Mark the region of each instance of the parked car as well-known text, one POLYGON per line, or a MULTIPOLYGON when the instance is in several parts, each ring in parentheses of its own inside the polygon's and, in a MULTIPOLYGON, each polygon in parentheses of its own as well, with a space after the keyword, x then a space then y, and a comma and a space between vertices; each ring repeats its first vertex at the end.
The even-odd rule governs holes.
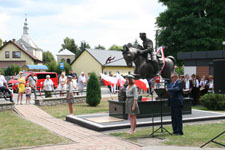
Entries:
MULTIPOLYGON (((58 80, 57 73, 55 72, 34 72, 35 76, 38 78, 37 83, 37 90, 43 89, 44 80, 45 80, 47 75, 50 75, 50 79, 53 81, 54 87, 55 88, 57 88, 58 84, 58 80)), ((8 85, 10 89, 17 93, 18 91, 18 82, 19 74, 16 75, 18 76, 15 76, 11 79, 8 81, 8 85)), ((24 72, 23 75, 25 77, 26 83, 29 82, 28 79, 31 75, 31 72, 24 72)))

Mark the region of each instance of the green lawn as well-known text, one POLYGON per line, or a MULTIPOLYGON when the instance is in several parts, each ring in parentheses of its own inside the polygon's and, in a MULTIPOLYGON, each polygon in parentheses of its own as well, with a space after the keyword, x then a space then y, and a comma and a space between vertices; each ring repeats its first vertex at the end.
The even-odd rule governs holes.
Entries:
POLYGON ((192 109, 194 109, 206 111, 210 111, 223 112, 224 114, 225 111, 223 110, 211 110, 201 105, 195 105, 197 106, 192 106, 192 109))
POLYGON ((37 146, 41 145, 52 144, 69 143, 70 141, 53 133, 48 131, 48 130, 41 127, 28 121, 21 118, 15 113, 12 111, 2 111, 4 112, 0 112, 0 149, 7 148, 18 147, 37 146))
MULTIPOLYGON (((74 115, 87 114, 101 112, 108 112, 109 110, 109 106, 108 101, 101 101, 101 102, 98 106, 94 107, 92 107, 85 103, 78 104, 74 104, 73 106, 74 110, 74 115)), ((61 118, 64 119, 69 113, 68 105, 66 104, 61 104, 63 105, 49 106, 41 106, 40 108, 53 116, 57 118, 61 118)))
MULTIPOLYGON (((167 134, 165 134, 165 139, 167 139, 163 142, 168 145, 186 146, 199 147, 220 133, 225 130, 225 122, 223 122, 221 123, 203 124, 199 125, 184 125, 184 135, 182 136, 177 136, 173 135, 171 136, 167 134)), ((116 136, 117 136, 130 140, 135 141, 144 137, 147 137, 152 138, 148 135, 153 132, 151 127, 148 128, 141 129, 137 129, 136 133, 132 135, 127 134, 129 133, 123 132, 119 132, 111 133, 111 135, 116 136)), ((225 134, 224 134, 215 141, 225 144, 225 134)), ((207 146, 214 147, 222 147, 213 143, 211 144, 210 144, 207 146)), ((163 134, 158 132, 157 134, 156 134, 158 138, 163 138, 163 134)), ((169 125, 170 126, 166 125, 168 126, 163 126, 167 129, 172 132, 171 126, 169 125)))

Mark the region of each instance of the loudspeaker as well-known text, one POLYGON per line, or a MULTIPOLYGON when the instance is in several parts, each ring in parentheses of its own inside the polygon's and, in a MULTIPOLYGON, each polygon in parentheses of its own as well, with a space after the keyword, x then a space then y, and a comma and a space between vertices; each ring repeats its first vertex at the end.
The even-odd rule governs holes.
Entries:
POLYGON ((222 60, 215 60, 213 61, 214 69, 214 92, 217 93, 225 94, 225 68, 224 70, 225 63, 225 59, 220 59, 222 60))

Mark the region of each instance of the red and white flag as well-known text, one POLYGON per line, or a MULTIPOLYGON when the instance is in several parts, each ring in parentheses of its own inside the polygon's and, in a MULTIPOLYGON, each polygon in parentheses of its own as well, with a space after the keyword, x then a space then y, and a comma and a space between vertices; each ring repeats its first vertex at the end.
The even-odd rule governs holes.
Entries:
POLYGON ((156 53, 156 54, 161 53, 163 61, 163 65, 160 72, 162 73, 163 70, 165 66, 165 57, 163 47, 162 46, 160 47, 159 48, 156 53))
POLYGON ((125 85, 126 79, 119 74, 117 74, 117 85, 121 87, 123 87, 124 83, 125 85))
POLYGON ((138 79, 140 80, 135 80, 135 85, 140 88, 146 91, 148 90, 149 86, 147 79, 138 79))
POLYGON ((109 75, 103 75, 105 74, 100 73, 102 81, 103 81, 106 86, 110 85, 115 86, 113 85, 117 84, 117 78, 108 76, 109 75))

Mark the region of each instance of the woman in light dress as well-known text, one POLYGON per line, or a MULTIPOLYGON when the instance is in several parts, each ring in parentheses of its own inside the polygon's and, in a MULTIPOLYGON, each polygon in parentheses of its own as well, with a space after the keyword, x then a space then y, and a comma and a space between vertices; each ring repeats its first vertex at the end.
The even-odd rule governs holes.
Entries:
POLYGON ((20 75, 18 79, 18 93, 17 102, 17 106, 19 104, 19 100, 21 105, 22 105, 23 96, 25 89, 25 77, 23 77, 23 72, 21 71, 20 70, 19 75, 20 75))
POLYGON ((136 114, 139 114, 140 113, 137 101, 138 95, 137 88, 135 84, 134 86, 134 76, 132 75, 128 75, 127 77, 128 85, 126 89, 126 112, 128 115, 129 120, 130 118, 130 122, 131 130, 130 129, 129 134, 133 134, 135 132, 136 124, 136 114))
POLYGON ((62 72, 60 77, 59 80, 58 90, 60 91, 60 96, 64 96, 65 90, 66 92, 66 87, 67 77, 66 77, 64 72, 62 72))
POLYGON ((73 87, 72 76, 68 76, 67 83, 66 82, 67 91, 67 95, 66 96, 69 109, 70 115, 73 115, 73 105, 74 101, 73 92, 73 87))

